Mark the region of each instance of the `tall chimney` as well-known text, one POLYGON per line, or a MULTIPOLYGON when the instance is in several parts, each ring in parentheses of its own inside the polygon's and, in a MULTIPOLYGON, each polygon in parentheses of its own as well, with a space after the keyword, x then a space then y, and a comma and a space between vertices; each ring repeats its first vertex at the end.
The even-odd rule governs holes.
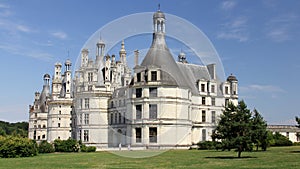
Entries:
POLYGON ((139 51, 137 50, 134 51, 135 57, 135 63, 134 61, 136 67, 138 64, 139 51))

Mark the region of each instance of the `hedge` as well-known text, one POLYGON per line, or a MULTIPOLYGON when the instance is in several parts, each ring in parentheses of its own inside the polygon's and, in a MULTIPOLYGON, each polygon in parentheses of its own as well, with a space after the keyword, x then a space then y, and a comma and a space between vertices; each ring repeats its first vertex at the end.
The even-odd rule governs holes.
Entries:
POLYGON ((7 158, 24 157, 28 157, 37 155, 38 151, 38 147, 37 143, 33 140, 30 140, 30 139, 17 136, 0 136, 0 157, 3 158, 7 158))

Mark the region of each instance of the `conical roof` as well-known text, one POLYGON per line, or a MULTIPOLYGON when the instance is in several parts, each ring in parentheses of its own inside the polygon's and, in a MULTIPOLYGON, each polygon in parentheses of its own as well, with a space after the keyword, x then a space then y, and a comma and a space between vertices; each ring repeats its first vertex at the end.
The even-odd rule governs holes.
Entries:
MULTIPOLYGON (((163 71, 169 74, 176 82, 178 87, 191 88, 186 81, 184 76, 180 70, 178 66, 170 52, 169 48, 167 46, 165 39, 165 33, 162 31, 158 31, 153 33, 153 35, 152 44, 145 57, 141 64, 141 66, 147 67, 151 66, 155 66, 160 68, 163 71)), ((157 19, 157 15, 154 15, 153 18, 155 20, 157 19)), ((165 16, 161 14, 161 11, 159 11, 160 16, 165 16)))

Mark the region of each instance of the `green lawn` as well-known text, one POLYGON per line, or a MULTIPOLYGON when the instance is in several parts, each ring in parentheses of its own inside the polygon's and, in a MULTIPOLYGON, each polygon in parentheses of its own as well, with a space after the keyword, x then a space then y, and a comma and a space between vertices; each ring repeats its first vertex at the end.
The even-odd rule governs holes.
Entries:
MULTIPOLYGON (((241 159, 236 158, 237 154, 231 150, 231 152, 194 150, 173 150, 167 151, 157 156, 146 158, 128 158, 116 155, 109 152, 81 153, 65 153, 41 154, 35 157, 8 159, 0 159, 0 168, 4 168, 6 169, 13 168, 32 169, 36 168, 40 169, 45 168, 83 168, 81 169, 90 168, 205 168, 209 169, 216 168, 226 168, 230 169, 237 168, 270 168, 274 169, 276 168, 281 169, 296 168, 300 168, 300 146, 295 146, 291 147, 281 147, 271 148, 265 152, 243 152, 241 159)), ((130 153, 134 156, 140 153, 153 153, 153 151, 136 151, 124 152, 125 153, 130 153)))

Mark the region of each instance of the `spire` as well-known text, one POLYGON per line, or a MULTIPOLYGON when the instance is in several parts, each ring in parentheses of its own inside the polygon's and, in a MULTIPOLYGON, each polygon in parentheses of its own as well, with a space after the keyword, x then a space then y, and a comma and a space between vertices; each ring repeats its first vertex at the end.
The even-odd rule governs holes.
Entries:
POLYGON ((160 11, 160 2, 158 5, 158 11, 160 11))
POLYGON ((104 55, 105 43, 102 39, 101 34, 100 32, 99 39, 99 40, 96 45, 97 46, 96 55, 97 56, 102 56, 103 58, 104 55))
POLYGON ((126 62, 126 53, 124 40, 122 40, 121 44, 121 48, 119 52, 119 54, 121 62, 125 64, 126 62))
POLYGON ((124 40, 122 40, 121 46, 121 50, 125 50, 124 40))

